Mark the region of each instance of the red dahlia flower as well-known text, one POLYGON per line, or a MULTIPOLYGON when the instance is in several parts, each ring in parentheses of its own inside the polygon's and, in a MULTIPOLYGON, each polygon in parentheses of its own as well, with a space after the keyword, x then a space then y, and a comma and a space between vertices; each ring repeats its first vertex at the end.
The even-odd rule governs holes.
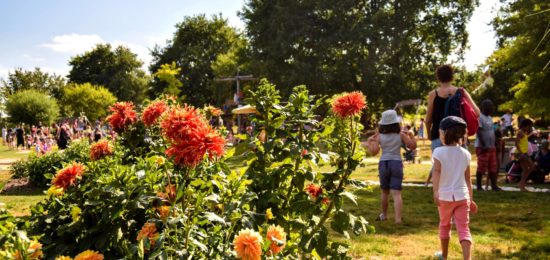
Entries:
POLYGON ((90 150, 90 160, 93 161, 98 160, 112 154, 113 153, 112 149, 108 140, 104 139, 101 140, 91 145, 90 150))
POLYGON ((59 170, 55 176, 52 181, 52 184, 58 187, 59 188, 67 189, 71 185, 75 184, 76 180, 81 177, 85 170, 84 165, 80 163, 75 163, 73 162, 72 164, 68 166, 63 169, 59 170))
POLYGON ((361 92, 355 91, 357 92, 348 93, 342 96, 335 98, 332 104, 332 109, 335 114, 340 117, 347 117, 356 115, 361 112, 361 110, 365 108, 366 104, 365 97, 361 92))
POLYGON ((163 100, 159 100, 149 104, 143 111, 141 118, 143 122, 146 126, 150 126, 156 123, 158 118, 169 108, 163 100))
POLYGON ((203 128, 208 126, 208 124, 205 120, 199 113, 196 109, 190 106, 182 107, 176 107, 168 111, 166 116, 162 119, 161 126, 163 132, 172 142, 177 143, 190 140, 195 138, 197 128, 198 129, 203 128))
POLYGON ((309 194, 312 199, 315 199, 319 197, 323 192, 322 188, 319 186, 312 183, 311 183, 306 186, 306 190, 309 194))
POLYGON ((110 111, 113 112, 107 119, 113 129, 117 132, 121 132, 129 125, 133 124, 136 120, 136 113, 134 110, 134 105, 129 102, 118 102, 110 107, 110 111))
POLYGON ((194 167, 204 158, 205 154, 208 154, 210 158, 222 156, 224 151, 225 139, 209 126, 203 126, 205 127, 200 127, 194 130, 192 137, 186 140, 178 142, 174 144, 166 150, 166 154, 170 157, 174 158, 175 165, 194 167))

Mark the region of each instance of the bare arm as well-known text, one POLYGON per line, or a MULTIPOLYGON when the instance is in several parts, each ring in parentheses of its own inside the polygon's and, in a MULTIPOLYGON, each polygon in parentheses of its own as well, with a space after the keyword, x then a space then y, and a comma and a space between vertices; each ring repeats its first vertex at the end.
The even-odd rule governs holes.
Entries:
POLYGON ((470 167, 468 166, 465 171, 465 180, 468 188, 470 199, 471 200, 473 201, 473 195, 471 179, 470 171, 470 167))
POLYGON ((416 141, 413 136, 412 139, 410 135, 408 132, 401 132, 400 135, 402 142, 406 145, 409 150, 415 150, 416 148, 416 141))
POLYGON ((464 91, 464 95, 468 103, 471 105, 475 112, 477 117, 481 116, 480 115, 480 110, 472 99, 469 93, 465 90, 464 91))
POLYGON ((376 155, 379 153, 380 149, 379 137, 379 133, 378 132, 368 138, 367 141, 367 146, 368 152, 372 155, 376 155))
POLYGON ((470 167, 468 166, 465 171, 465 180, 468 188, 470 199, 470 212, 474 214, 476 214, 478 210, 478 206, 477 205, 474 201, 473 199, 473 195, 471 179, 470 171, 470 167))
POLYGON ((435 97, 435 91, 431 91, 428 96, 428 103, 427 112, 426 116, 425 123, 428 139, 432 140, 431 139, 431 135, 432 119, 433 108, 433 104, 435 97))
POLYGON ((439 205, 439 193, 438 195, 439 186, 441 171, 441 165, 440 161, 434 158, 434 163, 432 175, 433 191, 433 195, 434 201, 436 205, 439 205))

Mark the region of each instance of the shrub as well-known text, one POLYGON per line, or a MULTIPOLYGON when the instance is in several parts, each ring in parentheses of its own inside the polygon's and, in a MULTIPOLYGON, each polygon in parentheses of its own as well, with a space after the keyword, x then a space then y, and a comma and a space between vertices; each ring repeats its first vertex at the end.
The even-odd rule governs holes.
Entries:
POLYGON ((92 122, 106 115, 108 107, 116 101, 116 97, 107 89, 103 87, 90 84, 90 83, 79 84, 71 83, 64 89, 62 103, 66 112, 70 115, 77 116, 81 113, 84 113, 92 122))
POLYGON ((87 141, 79 141, 77 142, 72 142, 66 150, 62 151, 53 151, 40 156, 33 153, 28 158, 20 160, 13 164, 10 169, 11 172, 15 178, 29 177, 29 181, 34 185, 40 187, 46 187, 49 182, 57 170, 61 169, 63 165, 72 161, 79 161, 77 162, 87 161, 89 157, 89 145, 87 141))
POLYGON ((56 100, 43 93, 33 89, 23 90, 9 96, 5 105, 6 111, 10 116, 9 120, 14 123, 25 123, 31 125, 36 125, 41 122, 48 124, 58 117, 59 113, 59 109, 56 100))
POLYGON ((0 209, 0 259, 41 259, 43 254, 42 251, 42 245, 35 239, 28 239, 25 229, 29 229, 28 222, 15 218, 4 209, 0 209))

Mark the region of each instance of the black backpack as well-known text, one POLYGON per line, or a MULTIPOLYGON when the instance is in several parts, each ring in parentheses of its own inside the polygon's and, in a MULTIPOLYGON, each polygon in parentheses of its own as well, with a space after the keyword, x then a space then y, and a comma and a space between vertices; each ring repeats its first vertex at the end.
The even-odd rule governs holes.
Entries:
POLYGON ((449 97, 446 102, 445 105, 444 114, 444 118, 448 116, 455 116, 463 118, 462 117, 461 107, 462 101, 462 94, 459 88, 454 95, 449 97))

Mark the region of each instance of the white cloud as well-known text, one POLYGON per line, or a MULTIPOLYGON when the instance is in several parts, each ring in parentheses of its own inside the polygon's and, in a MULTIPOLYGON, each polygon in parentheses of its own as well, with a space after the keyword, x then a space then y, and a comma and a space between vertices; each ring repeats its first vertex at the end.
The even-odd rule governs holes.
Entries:
MULTIPOLYGON (((144 62, 144 68, 147 67, 152 59, 149 49, 143 45, 117 40, 108 42, 98 35, 94 34, 87 34, 89 35, 72 33, 73 34, 67 34, 55 36, 53 37, 51 42, 42 44, 39 46, 54 50, 52 51, 73 54, 81 54, 92 49, 92 48, 98 44, 110 43, 114 47, 123 46, 127 47, 138 56, 138 58, 144 62)), ((33 58, 25 54, 23 58, 30 59, 33 58)))
POLYGON ((123 46, 129 48, 132 52, 136 54, 140 60, 144 62, 144 67, 147 67, 152 59, 152 57, 148 48, 144 46, 140 45, 117 40, 116 40, 112 42, 113 47, 123 46))
POLYGON ((34 57, 28 54, 23 54, 22 56, 23 58, 32 62, 41 62, 46 60, 43 58, 38 57, 34 57))
POLYGON ((53 37, 51 43, 46 43, 39 45, 42 47, 48 48, 54 51, 59 52, 76 54, 84 52, 90 50, 94 46, 100 43, 106 43, 99 35, 93 34, 89 35, 79 34, 71 33, 73 34, 66 34, 53 37))

